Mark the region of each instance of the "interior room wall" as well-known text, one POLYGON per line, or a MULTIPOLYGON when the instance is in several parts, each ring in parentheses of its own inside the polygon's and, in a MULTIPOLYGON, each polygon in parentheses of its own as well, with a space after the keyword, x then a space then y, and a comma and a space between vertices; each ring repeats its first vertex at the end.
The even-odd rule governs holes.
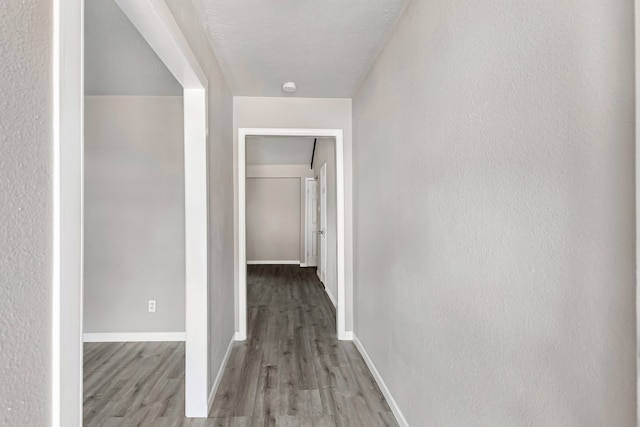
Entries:
POLYGON ((300 261, 300 245, 301 235, 300 231, 301 207, 300 178, 247 178, 246 185, 246 199, 247 261, 251 262, 280 261, 288 263, 300 261))
MULTIPOLYGON (((345 245, 346 301, 347 307, 352 303, 352 256, 353 252, 352 241, 352 191, 351 168, 352 160, 351 99, 291 98, 276 98, 242 97, 235 96, 233 100, 233 111, 234 149, 237 149, 237 128, 302 128, 325 129, 343 129, 344 134, 345 194, 345 245)), ((237 213, 238 202, 237 193, 237 182, 234 182, 235 205, 237 213)), ((352 325, 352 319, 347 314, 346 329, 351 331, 352 325)), ((236 245, 238 242, 238 223, 234 227, 236 245)), ((337 257, 335 252, 328 255, 333 258, 337 257)), ((238 269, 238 261, 237 256, 234 262, 238 269)), ((233 156, 237 156, 236 150, 233 156)))
POLYGON ((410 425, 601 425, 636 426, 634 150, 634 2, 620 0, 515 2, 506 0, 478 2, 410 1, 402 19, 354 98, 354 192, 356 332, 410 425))
MULTIPOLYGON (((318 185, 320 185, 320 169, 325 162, 327 166, 327 250, 328 257, 326 261, 327 265, 326 271, 327 275, 324 285, 327 292, 335 303, 337 300, 337 272, 336 257, 328 255, 336 252, 337 248, 337 230, 336 226, 337 216, 336 204, 337 200, 336 195, 336 173, 335 150, 335 141, 332 139, 318 139, 316 147, 316 154, 314 158, 314 177, 318 177, 318 185)), ((318 192, 320 198, 320 187, 318 192)))
POLYGON ((234 231, 233 120, 233 99, 205 33, 199 17, 190 1, 176 0, 165 0, 168 6, 186 38, 208 79, 208 123, 209 137, 208 141, 209 189, 209 319, 209 390, 212 387, 221 367, 235 330, 234 319, 234 231))
POLYGON ((84 333, 162 332, 185 332, 184 153, 183 96, 86 96, 85 101, 85 159, 84 329, 84 333), (148 312, 148 300, 156 300, 157 308, 155 313, 148 312))
POLYGON ((2 382, 0 389, 0 426, 48 426, 51 419, 51 400, 52 360, 51 344, 53 243, 52 221, 53 203, 53 107, 52 92, 53 14, 51 1, 28 0, 21 2, 0 2, 0 49, 2 56, 0 64, 0 144, 2 153, 0 157, 0 252, 0 375, 2 382))
MULTIPOLYGON (((300 215, 299 254, 295 259, 299 259, 301 263, 304 262, 305 256, 305 214, 306 210, 305 199, 305 194, 306 190, 305 183, 305 178, 313 178, 313 171, 309 165, 282 165, 271 164, 267 165, 246 165, 246 174, 247 178, 298 178, 300 183, 300 206, 299 211, 300 215)), ((248 260, 254 259, 248 254, 248 260)), ((247 192, 247 199, 250 197, 247 192)), ((249 240, 249 235, 246 236, 249 240)), ((266 258, 261 261, 267 260, 266 258)))

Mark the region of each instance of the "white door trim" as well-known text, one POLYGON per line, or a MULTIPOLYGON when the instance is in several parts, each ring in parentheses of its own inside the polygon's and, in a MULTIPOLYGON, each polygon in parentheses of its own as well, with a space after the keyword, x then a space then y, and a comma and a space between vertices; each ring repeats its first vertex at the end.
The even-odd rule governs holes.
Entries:
POLYGON ((351 331, 346 331, 346 321, 347 313, 352 314, 352 308, 346 304, 345 247, 345 227, 344 152, 343 129, 302 129, 280 128, 238 128, 238 143, 236 160, 238 213, 237 218, 238 236, 237 255, 238 263, 236 295, 236 340, 246 340, 247 332, 246 243, 246 136, 292 136, 335 137, 336 162, 337 260, 338 304, 336 316, 337 335, 339 340, 351 340, 353 335, 351 331))
POLYGON ((52 226, 53 230, 52 267, 52 338, 51 425, 55 427, 82 426, 83 403, 82 372, 83 368, 82 341, 82 310, 83 202, 83 101, 84 91, 83 70, 84 10, 82 1, 54 0, 53 5, 53 160, 52 226))
MULTIPOLYGON (((54 9, 53 156, 54 174, 53 207, 52 350, 52 427, 82 426, 82 323, 83 163, 83 82, 84 14, 83 1, 54 0, 54 9)), ((186 277, 186 416, 191 417, 207 417, 208 392, 208 278, 207 105, 207 78, 164 0, 115 0, 164 63, 184 88, 185 134, 185 255, 186 277)))
POLYGON ((304 217, 304 241, 303 245, 304 249, 304 255, 303 259, 301 263, 301 267, 316 267, 318 263, 309 263, 309 230, 310 226, 309 221, 309 198, 310 200, 309 184, 316 181, 316 178, 305 177, 304 180, 304 207, 305 207, 303 215, 304 217))
MULTIPOLYGON (((324 284, 328 294, 331 295, 331 294, 327 285, 327 259, 328 249, 327 245, 328 241, 327 226, 328 222, 327 217, 327 204, 328 200, 327 195, 327 164, 325 161, 320 168, 319 183, 319 190, 318 197, 319 201, 318 205, 320 209, 319 218, 319 228, 322 233, 319 239, 319 250, 317 275, 320 281, 324 284)), ((335 306, 335 300, 332 298, 333 302, 335 306)))

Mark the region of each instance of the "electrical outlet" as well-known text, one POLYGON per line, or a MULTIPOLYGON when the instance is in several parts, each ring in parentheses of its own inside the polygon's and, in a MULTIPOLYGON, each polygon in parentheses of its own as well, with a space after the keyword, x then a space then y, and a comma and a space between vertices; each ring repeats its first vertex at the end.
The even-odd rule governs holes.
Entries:
POLYGON ((148 312, 149 312, 153 313, 156 312, 156 300, 149 300, 148 303, 148 312))

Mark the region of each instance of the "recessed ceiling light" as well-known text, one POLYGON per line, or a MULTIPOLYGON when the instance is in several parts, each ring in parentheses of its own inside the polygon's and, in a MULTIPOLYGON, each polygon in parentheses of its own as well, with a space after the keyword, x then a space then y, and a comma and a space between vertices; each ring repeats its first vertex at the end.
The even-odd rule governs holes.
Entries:
POLYGON ((297 89, 295 82, 287 82, 282 85, 282 89, 284 92, 291 93, 295 92, 297 89))

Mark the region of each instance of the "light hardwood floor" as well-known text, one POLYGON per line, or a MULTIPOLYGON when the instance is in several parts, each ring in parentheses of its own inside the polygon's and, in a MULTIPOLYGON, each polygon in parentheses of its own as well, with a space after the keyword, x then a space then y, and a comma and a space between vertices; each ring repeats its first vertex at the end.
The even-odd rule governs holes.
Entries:
POLYGON ((253 265, 248 267, 248 290, 249 328, 247 341, 235 344, 208 419, 187 420, 183 417, 184 405, 184 345, 180 343, 85 344, 85 426, 397 426, 396 421, 363 360, 353 343, 338 341, 335 332, 335 310, 312 269, 288 265, 253 265))

